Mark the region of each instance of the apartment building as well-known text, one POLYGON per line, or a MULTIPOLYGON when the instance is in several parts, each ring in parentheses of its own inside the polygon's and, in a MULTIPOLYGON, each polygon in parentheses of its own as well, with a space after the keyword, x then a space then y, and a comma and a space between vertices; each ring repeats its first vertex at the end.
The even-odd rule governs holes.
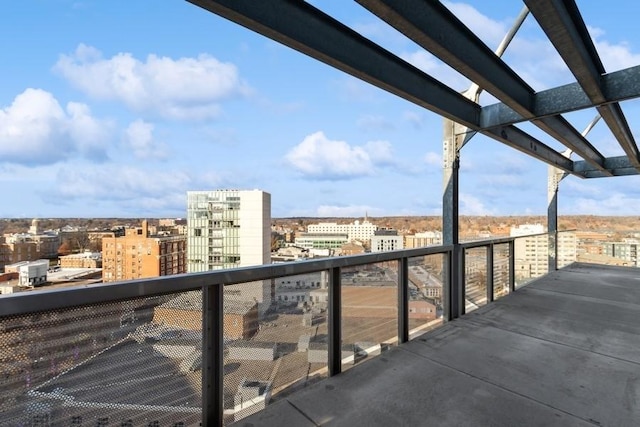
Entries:
POLYGON ((371 252, 381 252, 388 251, 399 250, 404 248, 403 243, 403 236, 399 236, 397 230, 384 229, 382 230, 377 230, 371 238, 371 252))
POLYGON ((155 277, 174 274, 186 273, 186 237, 182 235, 159 236, 150 234, 147 221, 143 221, 142 226, 125 230, 125 235, 118 237, 102 237, 102 249, 103 281, 108 282, 155 277))
MULTIPOLYGON (((191 273, 222 269, 268 264, 272 261, 270 257, 271 241, 271 194, 260 190, 214 190, 210 191, 187 191, 187 271, 191 273)), ((260 315, 264 314, 271 304, 273 291, 270 281, 225 287, 225 297, 241 301, 257 301, 260 315)))

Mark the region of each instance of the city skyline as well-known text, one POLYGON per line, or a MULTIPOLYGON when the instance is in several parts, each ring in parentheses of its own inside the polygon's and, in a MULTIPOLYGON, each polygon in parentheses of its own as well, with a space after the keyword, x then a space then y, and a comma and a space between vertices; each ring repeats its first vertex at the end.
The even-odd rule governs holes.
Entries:
MULTIPOLYGON (((259 189, 272 194, 273 217, 349 217, 441 214, 442 162, 442 120, 438 116, 183 1, 166 2, 156 9, 141 1, 129 1, 126 8, 101 1, 60 1, 53 3, 10 3, 0 19, 0 34, 3 41, 3 84, 0 90, 0 183, 4 189, 0 217, 185 217, 187 190, 259 189)), ((460 208, 461 215, 512 215, 543 214, 546 210, 547 166, 478 135, 462 150, 460 208)), ((609 180, 584 181, 570 176, 560 185, 560 214, 632 215, 640 210, 639 177, 617 177, 615 189, 609 180)), ((356 5, 314 0, 313 5, 352 24, 359 32, 460 91, 470 86, 467 81, 356 5)), ((590 4, 580 6, 608 72, 639 63, 640 40, 628 39, 638 5, 627 1, 607 14, 590 4)), ((538 91, 574 80, 530 16, 504 57, 538 91)), ((491 6, 478 1, 445 3, 493 49, 497 46, 523 5, 518 2, 491 6)), ((607 157, 623 153, 602 122, 590 133, 590 139, 607 157)), ((581 131, 594 116, 593 110, 565 116, 581 131)), ((638 114, 635 100, 624 104, 631 127, 638 114)), ((562 148, 528 124, 524 129, 558 150, 562 148)), ((495 102, 483 96, 482 105, 495 102)))

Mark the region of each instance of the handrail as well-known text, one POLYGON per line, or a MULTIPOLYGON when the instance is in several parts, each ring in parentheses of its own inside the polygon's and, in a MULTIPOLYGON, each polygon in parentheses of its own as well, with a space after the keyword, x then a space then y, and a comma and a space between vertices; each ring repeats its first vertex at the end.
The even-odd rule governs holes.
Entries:
POLYGON ((65 288, 61 289, 17 293, 0 297, 0 317, 33 313, 50 310, 69 308, 102 303, 115 302, 136 298, 151 297, 202 289, 202 287, 217 285, 229 285, 294 275, 312 273, 338 268, 357 266, 379 262, 392 261, 404 258, 447 253, 453 251, 453 246, 433 246, 420 248, 312 260, 255 266, 195 273, 190 273, 127 281, 65 288))
MULTIPOLYGON (((343 268, 420 256, 453 252, 453 245, 443 245, 339 257, 237 268, 195 273, 189 273, 146 279, 138 279, 127 281, 72 287, 60 289, 18 293, 0 297, 0 317, 14 315, 26 314, 55 309, 62 309, 109 302, 116 302, 134 298, 151 297, 200 289, 204 286, 229 285, 281 277, 319 272, 338 267, 343 268)), ((548 233, 534 234, 460 243, 459 248, 469 249, 513 242, 519 238, 527 238, 548 235, 548 233)))

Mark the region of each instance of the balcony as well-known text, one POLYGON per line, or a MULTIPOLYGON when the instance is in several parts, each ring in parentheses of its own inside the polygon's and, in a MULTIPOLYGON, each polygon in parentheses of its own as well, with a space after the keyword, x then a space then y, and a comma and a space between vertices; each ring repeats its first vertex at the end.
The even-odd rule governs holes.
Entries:
POLYGON ((536 279, 515 277, 521 254, 515 251, 528 236, 427 248, 220 271, 11 295, 0 298, 1 426, 116 425, 146 426, 249 425, 594 425, 635 426, 640 415, 637 348, 640 343, 638 269, 575 263, 536 279), (266 303, 271 308, 260 316, 253 298, 265 289, 274 289, 266 303), (440 298, 426 295, 440 283, 440 298))

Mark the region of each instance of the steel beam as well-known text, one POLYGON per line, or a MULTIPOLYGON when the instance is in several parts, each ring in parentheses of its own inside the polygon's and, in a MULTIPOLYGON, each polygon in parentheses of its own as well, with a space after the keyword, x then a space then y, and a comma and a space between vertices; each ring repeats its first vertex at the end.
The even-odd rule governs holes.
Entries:
MULTIPOLYGON (((426 0, 355 0, 419 45, 427 50, 503 102, 513 110, 527 119, 534 119, 534 90, 450 11, 442 3, 426 0)), ((574 127, 561 117, 551 116, 531 122, 556 139, 606 174, 603 164, 604 158, 574 127)))
MULTIPOLYGON (((457 122, 474 130, 478 130, 480 111, 479 105, 384 49, 308 3, 294 0, 272 0, 268 2, 247 0, 187 0, 194 4, 281 43, 407 100, 457 122)), ((526 145, 519 145, 517 149, 540 160, 549 162, 546 156, 541 156, 535 148, 536 142, 526 145)), ((509 145, 509 141, 502 138, 494 138, 509 145)), ((486 132, 488 136, 495 137, 492 132, 486 132)), ((551 150, 547 146, 544 152, 551 150)))
POLYGON ((528 154, 535 153, 534 157, 539 159, 550 165, 554 166, 567 172, 582 177, 581 174, 576 174, 574 171, 573 161, 565 157, 560 153, 552 149, 543 143, 524 132, 514 126, 504 126, 506 127, 493 128, 482 132, 482 133, 500 141, 518 150, 528 154))
MULTIPOLYGON (((536 119, 604 105, 610 103, 640 98, 640 65, 601 75, 601 88, 606 100, 600 104, 592 102, 582 88, 579 83, 573 83, 538 92, 534 96, 534 114, 536 119)), ((519 123, 529 120, 516 112, 504 103, 498 103, 482 107, 479 126, 481 130, 493 127, 519 123)))
MULTIPOLYGON (((606 96, 601 87, 601 76, 605 74, 605 70, 577 6, 573 0, 524 0, 532 13, 591 101, 598 104, 606 103, 606 96)), ((640 160, 638 156, 638 148, 622 111, 616 103, 598 106, 598 111, 635 167, 640 169, 640 160)))
POLYGON ((521 77, 508 66, 448 9, 440 2, 424 0, 355 0, 360 4, 422 47, 436 56, 482 88, 508 104, 522 115, 530 115, 533 91, 521 77))
POLYGON ((459 93, 378 45, 306 2, 290 0, 255 1, 251 0, 187 0, 196 5, 303 53, 311 57, 430 110, 463 124, 477 127, 480 107, 459 93))
MULTIPOLYGON (((640 174, 638 170, 631 162, 627 156, 609 157, 605 159, 605 168, 614 176, 621 176, 636 175, 640 174)), ((600 178, 605 177, 608 175, 603 175, 601 171, 597 170, 587 163, 583 161, 574 161, 574 171, 578 174, 586 178, 600 178)))

